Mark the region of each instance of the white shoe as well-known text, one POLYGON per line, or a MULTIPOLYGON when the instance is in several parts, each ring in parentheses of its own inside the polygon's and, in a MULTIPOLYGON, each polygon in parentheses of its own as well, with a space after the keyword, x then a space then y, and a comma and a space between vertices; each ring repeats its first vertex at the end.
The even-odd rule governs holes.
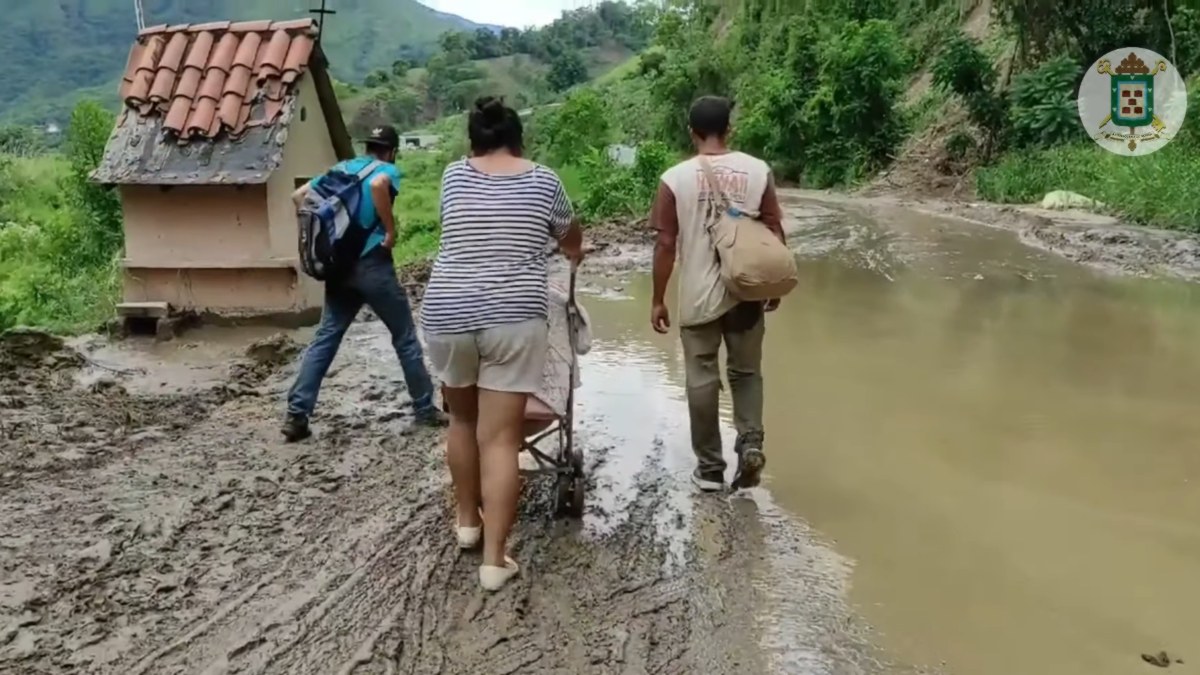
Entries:
POLYGON ((480 566, 479 573, 480 583, 484 590, 492 592, 500 590, 505 584, 519 573, 519 568, 516 562, 506 556, 504 567, 491 566, 485 565, 480 566))
POLYGON ((476 548, 479 544, 482 534, 482 526, 471 527, 457 526, 456 533, 458 544, 461 549, 468 550, 476 548))

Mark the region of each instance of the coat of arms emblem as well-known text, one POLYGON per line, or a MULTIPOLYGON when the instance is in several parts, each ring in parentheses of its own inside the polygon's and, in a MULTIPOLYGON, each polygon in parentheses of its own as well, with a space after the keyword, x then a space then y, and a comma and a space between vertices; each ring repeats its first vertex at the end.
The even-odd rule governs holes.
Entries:
POLYGON ((1092 71, 1086 74, 1080 90, 1080 115, 1094 139, 1104 147, 1120 154, 1145 154, 1165 145, 1182 124, 1183 115, 1186 111, 1186 95, 1181 78, 1168 62, 1152 51, 1143 49, 1127 49, 1111 52, 1097 61, 1092 71), (1105 112, 1103 119, 1095 119, 1105 112))

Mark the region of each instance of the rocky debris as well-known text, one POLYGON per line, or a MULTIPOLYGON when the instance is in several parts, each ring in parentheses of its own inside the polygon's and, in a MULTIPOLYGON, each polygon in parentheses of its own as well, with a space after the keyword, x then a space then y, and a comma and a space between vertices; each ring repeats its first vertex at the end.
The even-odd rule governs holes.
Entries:
POLYGON ((289 336, 281 333, 268 338, 254 342, 245 351, 246 355, 254 364, 278 367, 286 364, 296 357, 301 350, 301 346, 289 336))
POLYGON ((22 368, 41 368, 54 369, 78 367, 84 363, 83 357, 73 350, 69 349, 61 338, 41 331, 25 328, 16 328, 0 333, 0 371, 22 368))
POLYGON ((1070 260, 1118 272, 1143 276, 1165 274, 1189 280, 1200 280, 1200 243, 1194 235, 1114 224, 1095 224, 1086 219, 1066 220, 1058 219, 1036 211, 1024 210, 1014 213, 1021 226, 1019 231, 1023 240, 1032 245, 1049 250, 1070 260))
POLYGON ((1162 668, 1169 668, 1173 663, 1180 664, 1184 663, 1183 659, 1174 658, 1164 651, 1160 651, 1156 653, 1143 653, 1140 658, 1145 662, 1151 665, 1162 668))

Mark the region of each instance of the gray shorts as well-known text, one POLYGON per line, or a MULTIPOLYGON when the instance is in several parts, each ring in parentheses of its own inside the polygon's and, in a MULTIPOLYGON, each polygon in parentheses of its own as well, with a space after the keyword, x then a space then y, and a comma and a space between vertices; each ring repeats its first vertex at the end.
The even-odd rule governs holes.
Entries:
POLYGON ((541 384, 548 346, 548 326, 546 318, 537 318, 518 323, 503 325, 467 333, 441 334, 426 334, 426 353, 432 366, 431 373, 445 386, 453 388, 476 386, 493 391, 531 394, 538 391, 541 384))

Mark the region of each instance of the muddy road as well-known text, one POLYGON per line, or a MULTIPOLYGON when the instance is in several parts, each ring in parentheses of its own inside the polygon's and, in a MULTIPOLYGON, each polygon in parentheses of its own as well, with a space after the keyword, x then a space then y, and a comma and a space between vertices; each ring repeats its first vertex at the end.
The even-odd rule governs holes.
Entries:
POLYGON ((619 414, 624 392, 603 391, 606 384, 630 384, 598 362, 589 378, 599 387, 578 434, 589 459, 591 506, 582 524, 554 520, 550 484, 528 483, 513 554, 524 566, 521 580, 494 597, 476 590, 477 554, 457 551, 438 436, 413 432, 401 376, 382 324, 368 319, 353 328, 322 394, 319 437, 306 444, 282 445, 277 431, 281 398, 293 371, 297 345, 289 336, 256 341, 252 332, 208 328, 166 345, 133 341, 115 346, 96 340, 65 344, 35 335, 11 335, 3 348, 3 388, 0 392, 0 673, 187 673, 727 673, 766 672, 859 673, 882 669, 843 603, 847 565, 774 507, 765 498, 695 500, 686 488, 682 407, 664 413, 665 427, 619 414))
MULTIPOLYGON (((322 393, 313 441, 284 446, 277 432, 283 397, 306 334, 205 328, 166 344, 10 337, 0 355, 0 673, 191 674, 260 673, 563 674, 912 673, 1123 675, 1149 668, 1139 654, 1169 652, 1172 673, 1195 673, 1200 654, 1187 654, 1200 630, 1200 504, 1194 447, 1200 351, 1200 296, 1186 283, 1119 278, 1067 261, 1015 219, 989 211, 987 228, 888 202, 788 192, 789 232, 801 261, 802 287, 771 320, 767 348, 768 479, 765 488, 731 499, 694 496, 677 339, 654 336, 646 323, 648 250, 642 237, 608 238, 585 269, 583 299, 595 323, 596 343, 583 365, 577 436, 588 458, 588 510, 581 524, 553 519, 551 485, 528 482, 513 547, 523 577, 493 597, 476 590, 477 554, 457 551, 439 436, 414 430, 401 375, 383 326, 366 315, 350 332, 322 393)), ((1161 269, 1131 244, 1126 272, 1161 269)), ((1105 268, 1104 254, 1076 257, 1105 268)))

